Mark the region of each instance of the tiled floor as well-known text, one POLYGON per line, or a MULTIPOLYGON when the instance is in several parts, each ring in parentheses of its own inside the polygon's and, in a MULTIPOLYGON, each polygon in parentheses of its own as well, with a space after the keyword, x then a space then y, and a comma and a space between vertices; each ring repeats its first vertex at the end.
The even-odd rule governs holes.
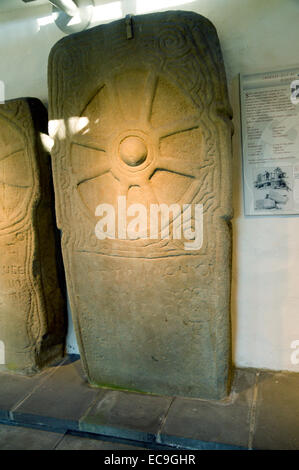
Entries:
POLYGON ((237 369, 234 376, 232 391, 229 397, 222 401, 210 401, 197 399, 165 397, 104 389, 97 389, 89 387, 82 371, 80 361, 72 357, 66 359, 60 364, 32 378, 0 373, 0 419, 3 423, 0 428, 0 449, 16 448, 41 449, 105 449, 109 450, 151 448, 213 449, 224 448, 287 449, 299 449, 299 373, 274 373, 255 370, 237 369), (86 437, 70 435, 83 432, 86 437), (31 427, 44 429, 27 429, 31 427))

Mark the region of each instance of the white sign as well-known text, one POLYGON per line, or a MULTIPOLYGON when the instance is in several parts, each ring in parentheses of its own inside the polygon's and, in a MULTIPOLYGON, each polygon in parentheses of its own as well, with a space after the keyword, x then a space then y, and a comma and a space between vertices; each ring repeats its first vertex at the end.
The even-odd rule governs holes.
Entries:
POLYGON ((253 74, 240 76, 243 162, 243 168, 245 215, 276 215, 299 214, 299 66, 284 70, 253 74))

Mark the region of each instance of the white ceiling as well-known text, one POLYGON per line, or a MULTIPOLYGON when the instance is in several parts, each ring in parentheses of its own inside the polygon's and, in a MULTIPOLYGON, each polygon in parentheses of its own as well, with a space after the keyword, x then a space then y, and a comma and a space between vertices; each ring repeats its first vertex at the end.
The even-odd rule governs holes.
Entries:
POLYGON ((21 0, 0 0, 0 12, 6 12, 16 10, 16 9, 27 8, 27 9, 31 7, 36 6, 44 5, 48 3, 48 0, 37 0, 30 2, 26 3, 21 0))

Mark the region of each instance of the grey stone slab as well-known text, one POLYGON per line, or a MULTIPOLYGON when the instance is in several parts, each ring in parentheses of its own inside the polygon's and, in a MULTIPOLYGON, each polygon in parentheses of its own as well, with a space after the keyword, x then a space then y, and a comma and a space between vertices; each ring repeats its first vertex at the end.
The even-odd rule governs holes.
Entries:
POLYGON ((32 377, 17 375, 13 375, 9 373, 0 373, 0 419, 9 419, 9 411, 14 407, 36 388, 40 383, 46 379, 48 375, 54 368, 50 368, 41 373, 32 377))
POLYGON ((45 382, 27 399, 19 406, 13 410, 13 416, 15 421, 29 424, 34 424, 52 426, 56 429, 78 429, 78 421, 84 414, 95 398, 98 393, 98 390, 90 388, 87 383, 81 367, 80 361, 76 361, 71 363, 65 364, 58 368, 52 376, 45 382))
POLYGON ((153 442, 171 403, 171 398, 165 397, 117 391, 108 390, 102 392, 98 399, 89 412, 80 422, 80 430, 83 431, 138 441, 147 442, 153 442))
POLYGON ((123 444, 115 442, 106 441, 84 437, 69 435, 65 435, 55 450, 147 450, 147 449, 131 445, 123 444))
POLYGON ((189 445, 194 447, 203 448, 203 442, 222 444, 246 448, 248 446, 250 425, 250 414, 253 397, 253 392, 255 381, 255 372, 247 370, 236 370, 232 388, 232 392, 228 399, 220 401, 210 401, 185 398, 176 398, 173 403, 170 409, 163 427, 159 436, 159 443, 171 445, 180 445, 187 444, 186 439, 190 440, 189 445))
POLYGON ((299 450, 299 374, 295 373, 272 373, 262 372, 259 377, 258 382, 258 392, 256 408, 255 431, 253 441, 253 448, 276 450, 274 449, 289 450, 299 450))
POLYGON ((50 450, 54 449, 61 439, 62 435, 58 433, 41 430, 27 428, 0 424, 0 450, 50 450))

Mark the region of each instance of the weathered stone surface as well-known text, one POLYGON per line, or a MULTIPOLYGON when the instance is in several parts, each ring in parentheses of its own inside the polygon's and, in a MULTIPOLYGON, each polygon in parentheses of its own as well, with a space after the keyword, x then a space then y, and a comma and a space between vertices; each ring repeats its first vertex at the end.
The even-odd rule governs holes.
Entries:
POLYGON ((182 12, 167 12, 158 14, 133 17, 133 30, 122 20, 65 38, 55 45, 49 59, 50 124, 55 142, 52 155, 58 223, 63 232, 63 249, 71 306, 81 355, 90 383, 163 394, 213 398, 225 397, 228 389, 230 364, 230 261, 231 239, 229 223, 231 216, 231 125, 225 73, 216 30, 209 21, 197 14, 182 12), (96 209, 102 204, 109 204, 115 208, 116 219, 121 216, 118 203, 120 195, 128 207, 135 202, 146 206, 139 225, 149 218, 150 204, 191 204, 195 211, 195 204, 203 204, 203 245, 197 249, 187 248, 182 239, 174 239, 175 219, 171 219, 169 240, 159 231, 158 238, 149 236, 149 228, 134 239, 123 239, 119 230, 123 222, 117 221, 117 237, 113 239, 113 223, 110 238, 100 239, 95 236, 100 214, 96 209))
POLYGON ((51 178, 50 159, 41 146, 40 132, 47 132, 47 111, 38 100, 29 98, 9 101, 0 106, 0 292, 0 315, 1 369, 7 369, 18 372, 31 374, 47 364, 63 356, 65 329, 65 305, 58 279, 59 269, 58 265, 59 255, 54 227, 54 205, 51 178))

